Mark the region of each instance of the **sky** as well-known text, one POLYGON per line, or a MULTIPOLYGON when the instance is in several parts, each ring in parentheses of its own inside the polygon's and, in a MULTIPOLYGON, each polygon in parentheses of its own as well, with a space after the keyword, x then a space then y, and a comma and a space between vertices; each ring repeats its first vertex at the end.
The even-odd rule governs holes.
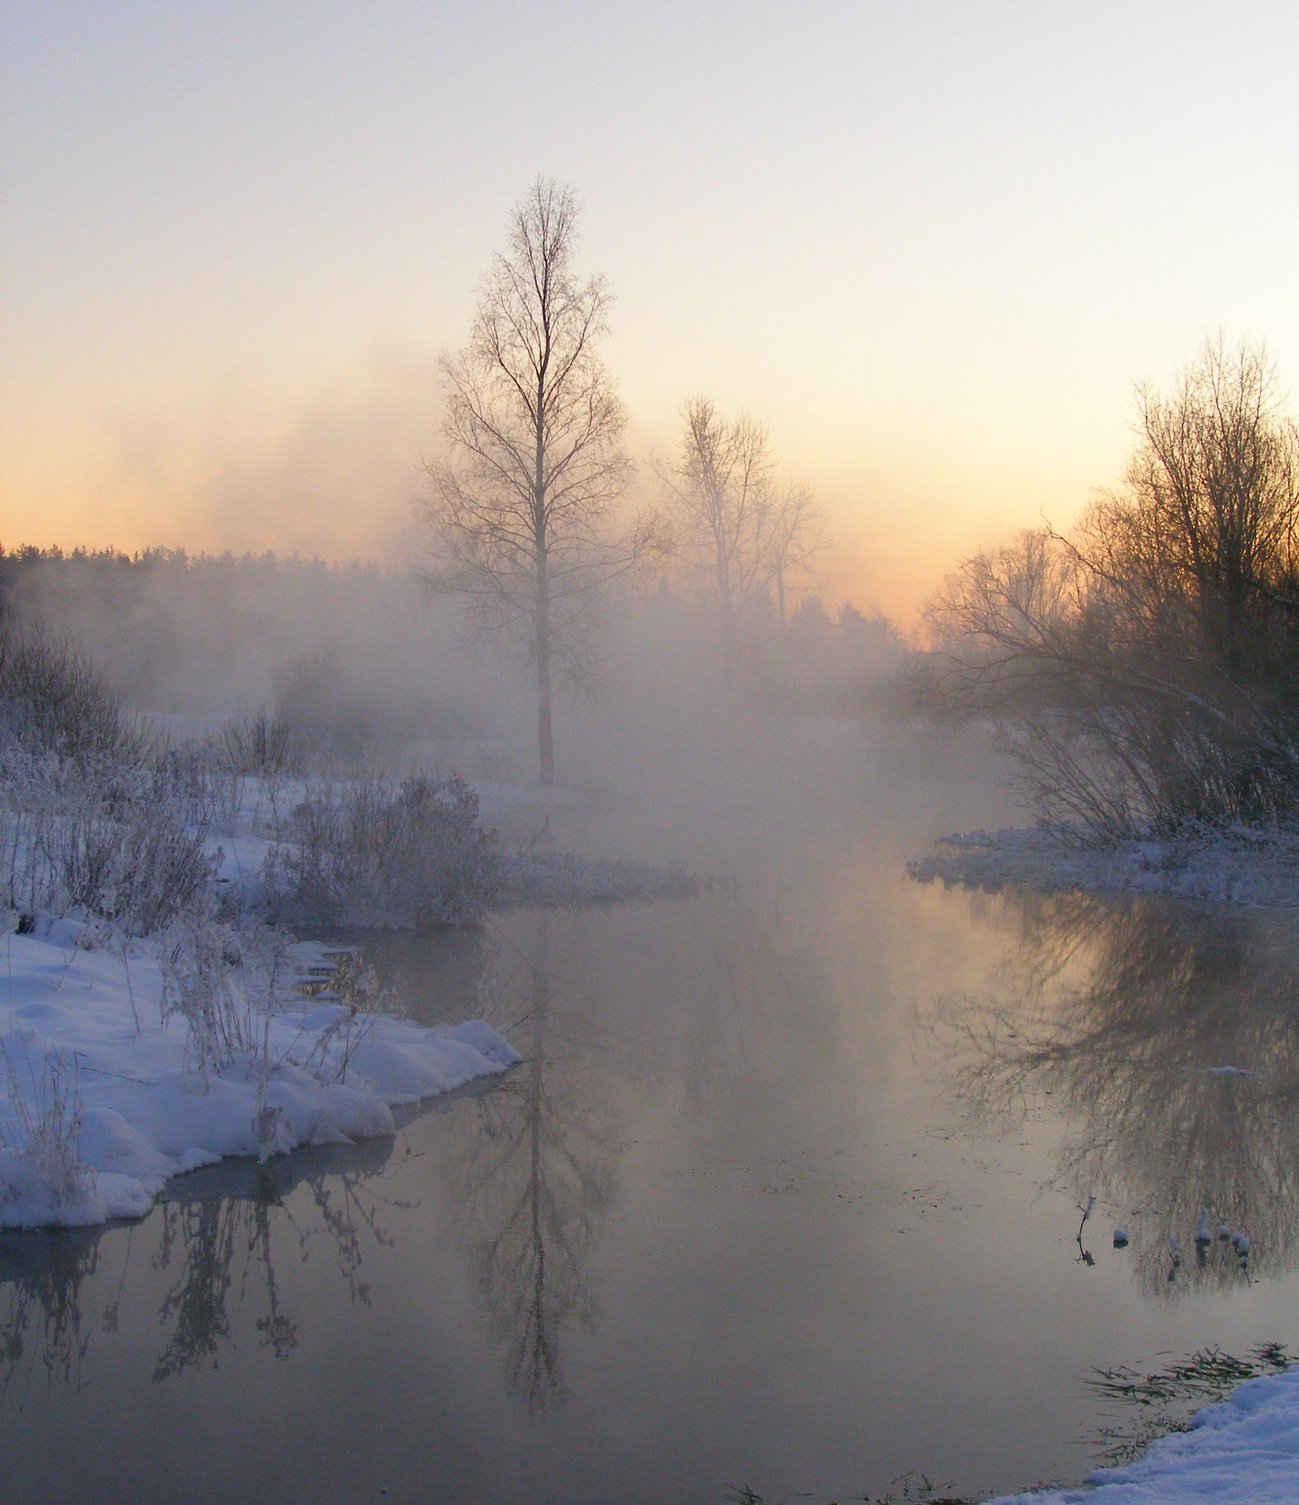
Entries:
POLYGON ((0 0, 0 543, 295 551, 327 557, 408 558, 420 460, 442 442, 438 357, 465 344, 481 277, 505 242, 509 211, 539 174, 571 184, 583 205, 579 270, 603 273, 615 298, 603 356, 628 408, 641 495, 655 494, 654 463, 675 450, 683 402, 697 394, 766 422, 781 477, 814 487, 834 546, 818 561, 824 597, 888 611, 905 624, 960 558, 1046 519, 1066 527, 1097 488, 1116 482, 1132 444, 1133 383, 1169 385, 1210 332, 1267 342, 1288 392, 1299 369, 1299 141, 1292 100, 1299 6, 1195 0, 839 0, 452 4, 434 0, 0 0))

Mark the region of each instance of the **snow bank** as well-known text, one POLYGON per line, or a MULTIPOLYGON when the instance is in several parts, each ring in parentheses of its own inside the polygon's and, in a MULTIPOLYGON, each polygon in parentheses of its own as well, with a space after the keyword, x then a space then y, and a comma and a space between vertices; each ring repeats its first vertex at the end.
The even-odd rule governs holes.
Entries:
POLYGON ((1299 830, 1277 827, 1266 829, 1192 827, 1171 837, 1135 839, 1103 847, 1083 845, 1080 832, 1066 827, 1043 826, 948 835, 939 843, 948 850, 907 864, 912 878, 995 889, 1011 882, 1045 890, 1122 891, 1270 907, 1299 907, 1299 830))
MULTIPOLYGON (((505 1069, 521 1059, 505 1040, 482 1021, 432 1028, 388 1017, 356 1015, 342 1003, 291 997, 257 1027, 261 1045, 212 1070, 196 1063, 187 1023, 177 1014, 162 1019, 163 978, 158 963, 138 946, 117 952, 85 949, 85 927, 67 920, 44 923, 40 934, 5 936, 7 974, 0 998, 0 1228, 88 1224, 144 1214, 168 1177, 230 1156, 279 1154, 302 1144, 339 1143, 394 1132, 392 1106, 413 1103, 505 1069)), ((294 956, 303 969, 317 956, 300 946, 294 956)))
POLYGON ((1226 1401, 1206 1407, 1195 1415, 1188 1430, 1159 1439, 1133 1464, 1098 1471, 1080 1488, 1029 1492, 992 1501, 987 1505, 1293 1505, 1299 1498, 1299 1370, 1244 1382, 1226 1401))

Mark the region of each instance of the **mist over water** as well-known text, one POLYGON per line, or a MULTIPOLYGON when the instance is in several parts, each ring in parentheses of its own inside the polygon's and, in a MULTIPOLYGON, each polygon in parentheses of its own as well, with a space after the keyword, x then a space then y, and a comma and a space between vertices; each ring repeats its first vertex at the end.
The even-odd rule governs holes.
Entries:
POLYGON ((139 709, 176 737, 264 703, 316 740, 324 767, 464 770, 503 839, 689 869, 702 881, 693 899, 501 913, 458 931, 351 933, 394 1010, 429 1023, 485 1014, 526 1058, 503 1082, 407 1115, 395 1140, 223 1167, 172 1183, 149 1216, 131 1227, 0 1238, 0 1443, 21 1468, 13 1500, 82 1496, 101 1488, 115 1456, 144 1456, 162 1425, 175 1440, 135 1499, 269 1498, 548 1501, 717 1501, 746 1481, 770 1498, 882 1493, 910 1468, 975 1492, 1081 1477, 1100 1457, 1107 1415, 1080 1387, 1090 1367, 1153 1363, 1159 1353, 1293 1341, 1298 1253, 1285 1207, 1296 1135, 1286 1002, 1295 987, 1288 923, 1147 902, 981 893, 911 883, 904 863, 943 831, 1012 822, 1017 808, 977 733, 904 716, 891 696, 892 660, 844 663, 833 635, 785 643, 745 685, 728 685, 709 637, 680 602, 630 597, 601 630, 599 682, 559 702, 556 789, 535 784, 534 707, 523 669, 466 642, 408 576, 254 563, 160 563, 153 581, 117 596, 71 566, 31 574, 9 609, 76 634, 139 709), (1255 1239, 1248 1269, 1218 1242, 1197 1262, 1190 1237, 1203 1204, 1255 1239), (1081 1240, 1078 1208, 1094 1195, 1098 1210, 1081 1240), (1119 1220, 1134 1234, 1127 1252, 1108 1244, 1119 1220), (1172 1268, 1169 1236, 1188 1250, 1172 1268))
MULTIPOLYGON (((794 613, 785 636, 766 621, 738 684, 728 682, 714 625, 699 604, 681 593, 652 589, 607 601, 587 626, 580 683, 561 682, 555 718, 559 790, 549 812, 557 822, 568 811, 601 846, 624 831, 646 848, 617 856, 693 863, 715 844, 743 844, 751 831, 828 818, 839 804, 856 810, 872 788, 881 790, 880 815, 915 802, 922 844, 951 825, 966 785, 976 791, 969 818, 988 821, 1010 810, 982 759, 948 728, 936 729, 894 713, 903 651, 877 621, 837 623, 819 609, 794 613)), ((475 639, 455 601, 433 596, 417 572, 278 559, 160 555, 139 565, 72 558, 13 571, 5 605, 11 620, 67 635, 90 655, 132 707, 178 738, 212 731, 233 715, 263 707, 293 723, 322 765, 368 764, 385 772, 453 769, 484 785, 535 783, 536 706, 529 666, 499 645, 475 639)))

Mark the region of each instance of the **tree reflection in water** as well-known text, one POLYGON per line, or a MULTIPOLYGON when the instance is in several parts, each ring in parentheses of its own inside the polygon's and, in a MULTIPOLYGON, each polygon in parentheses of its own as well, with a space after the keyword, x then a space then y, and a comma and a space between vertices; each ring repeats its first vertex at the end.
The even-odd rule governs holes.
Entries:
POLYGON ((31 1381, 42 1372, 48 1384, 78 1386, 95 1324, 83 1320, 83 1294, 99 1304, 98 1328, 107 1335, 117 1332, 119 1307, 131 1260, 145 1257, 139 1246, 153 1240, 147 1259, 152 1269, 171 1275, 157 1311, 165 1338, 153 1375, 159 1382, 203 1366, 215 1367, 232 1337, 235 1316, 254 1316, 258 1342, 285 1360, 297 1344, 297 1325, 283 1305, 274 1263, 286 1243, 299 1258, 309 1258, 313 1246, 325 1244, 353 1302, 370 1302, 363 1267, 367 1246, 391 1242, 381 1217, 385 1203, 379 1189, 394 1144, 381 1138, 343 1149, 309 1150, 264 1163, 230 1162, 174 1183, 173 1193, 142 1223, 127 1229, 120 1271, 107 1289, 97 1280, 107 1239, 117 1242, 123 1230, 99 1228, 0 1234, 0 1399, 20 1409, 31 1381))
POLYGON ((0 1401, 21 1407, 28 1383, 41 1372, 49 1383, 81 1388, 82 1366, 89 1343, 89 1331, 83 1331, 81 1283, 98 1268, 100 1230, 71 1229, 0 1235, 0 1314, 0 1401))
POLYGON ((502 1018, 514 1013, 507 1034, 526 1058, 497 1089, 477 1100, 478 1118, 446 1146, 456 1240, 473 1261, 478 1292, 496 1342, 505 1349, 511 1382, 534 1414, 564 1397, 563 1335, 569 1325, 591 1326, 598 1310, 588 1265, 598 1228, 613 1200, 620 1133, 596 1069, 592 1028, 573 1006, 581 982, 552 950, 552 915, 538 910, 517 978, 503 983, 497 1006, 502 1018))
POLYGON ((941 1000, 932 1023, 950 1052, 953 1085, 965 1113, 975 1123, 1037 1114, 1046 1096, 1068 1124, 1057 1177, 1084 1205, 1089 1195, 1132 1224, 1140 1285, 1150 1294, 1170 1295, 1206 1283, 1221 1284, 1291 1268, 1299 1251, 1299 959, 1294 918, 1279 914, 1065 894, 1009 893, 995 904, 978 897, 985 914, 1012 928, 1014 940, 988 997, 941 1000), (1218 1229, 1246 1232, 1251 1248, 1243 1260, 1218 1229), (1210 1243, 1192 1242, 1205 1208, 1214 1234, 1210 1243))

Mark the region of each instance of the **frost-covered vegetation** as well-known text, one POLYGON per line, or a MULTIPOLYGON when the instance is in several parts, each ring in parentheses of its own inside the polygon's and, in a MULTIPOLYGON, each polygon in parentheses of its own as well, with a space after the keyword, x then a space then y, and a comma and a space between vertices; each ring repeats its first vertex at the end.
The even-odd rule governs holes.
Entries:
POLYGON ((1039 815, 1074 824, 1102 841, 1169 833, 1189 823, 1264 825, 1293 822, 1299 813, 1299 427, 1282 409, 1274 371, 1264 351, 1247 345, 1232 349, 1212 340, 1169 395, 1140 390, 1137 445, 1120 488, 1099 496, 1068 536, 1046 529, 1024 534, 1015 545, 971 558, 941 590, 928 614, 935 641, 931 688, 948 708, 994 721, 1039 815))
MULTIPOLYGON (((485 1024, 433 1032, 386 1016, 372 989, 332 982, 320 1000, 301 946, 283 926, 417 927, 476 924, 493 905, 576 903, 689 892, 694 882, 682 872, 557 852, 545 829, 545 811, 516 798, 513 833, 503 839, 481 818, 477 790, 448 769, 434 737, 436 773, 417 771, 421 729, 386 713, 385 694, 401 699, 399 681, 376 670, 367 711, 358 675, 331 651, 292 655, 271 671, 272 704, 242 698, 231 715, 135 715, 102 666, 49 626, 19 627, 12 609, 0 633, 0 909, 6 952, 5 1014, 0 1021, 0 1226, 92 1222, 143 1211, 166 1176, 227 1154, 274 1154, 297 1145, 392 1131, 390 1104, 418 1099, 511 1064, 515 1053, 485 1024), (368 757, 403 742, 404 773, 378 774, 368 757)), ((41 556, 20 565, 48 580, 131 577, 112 555, 63 561, 41 556)), ((103 658, 119 672, 131 653, 110 632, 103 658)), ((322 577, 370 588, 372 602, 390 598, 367 574, 322 577)), ((175 558, 158 567, 182 585, 192 563, 175 558)), ((260 560, 247 566, 258 581, 271 566, 260 560)), ((508 785, 496 802, 510 810, 508 785)))
POLYGON ((342 924, 416 926, 463 923, 477 919, 501 886, 501 862, 493 838, 479 824, 479 801, 473 790, 458 776, 437 781, 418 775, 393 784, 374 778, 357 778, 335 787, 324 787, 294 807, 288 829, 289 840, 276 846, 268 860, 265 881, 279 909, 288 917, 342 924))
POLYGON ((466 923, 479 919, 499 884, 495 840, 479 823, 477 797, 459 778, 307 778, 276 723, 262 713, 237 719, 203 742, 184 746, 163 742, 136 727, 84 655, 65 640, 12 630, 0 636, 0 896, 10 910, 27 915, 75 915, 130 936, 154 935, 180 915, 218 910, 216 847, 221 836, 260 835, 270 851, 260 885, 225 891, 225 907, 247 907, 251 894, 278 913, 298 921, 397 924, 466 923))
POLYGON ((0 1226, 88 1222, 143 1212, 167 1175, 225 1155, 278 1153, 299 1144, 392 1131, 390 1107, 506 1066, 517 1057, 485 1024, 437 1033, 373 1015, 365 990, 306 1005, 294 989, 304 961, 278 918, 399 924, 462 923, 478 919, 498 886, 499 859, 470 790, 457 779, 307 781, 274 722, 249 716, 195 746, 163 742, 135 722, 87 658, 67 641, 11 628, 0 635, 0 909, 7 953, 5 1013, 0 1035, 0 1226), (266 859, 246 882, 230 882, 225 844, 240 841, 266 859))
POLYGON ((1011 882, 1043 891, 1070 889, 1086 893, 1125 892, 1273 908, 1290 908, 1299 903, 1299 828, 1292 824, 1261 827, 1188 821, 1163 835, 1153 831, 1100 845, 1086 826, 1053 824, 953 834, 941 838, 935 851, 907 864, 912 878, 996 890, 1011 882))

